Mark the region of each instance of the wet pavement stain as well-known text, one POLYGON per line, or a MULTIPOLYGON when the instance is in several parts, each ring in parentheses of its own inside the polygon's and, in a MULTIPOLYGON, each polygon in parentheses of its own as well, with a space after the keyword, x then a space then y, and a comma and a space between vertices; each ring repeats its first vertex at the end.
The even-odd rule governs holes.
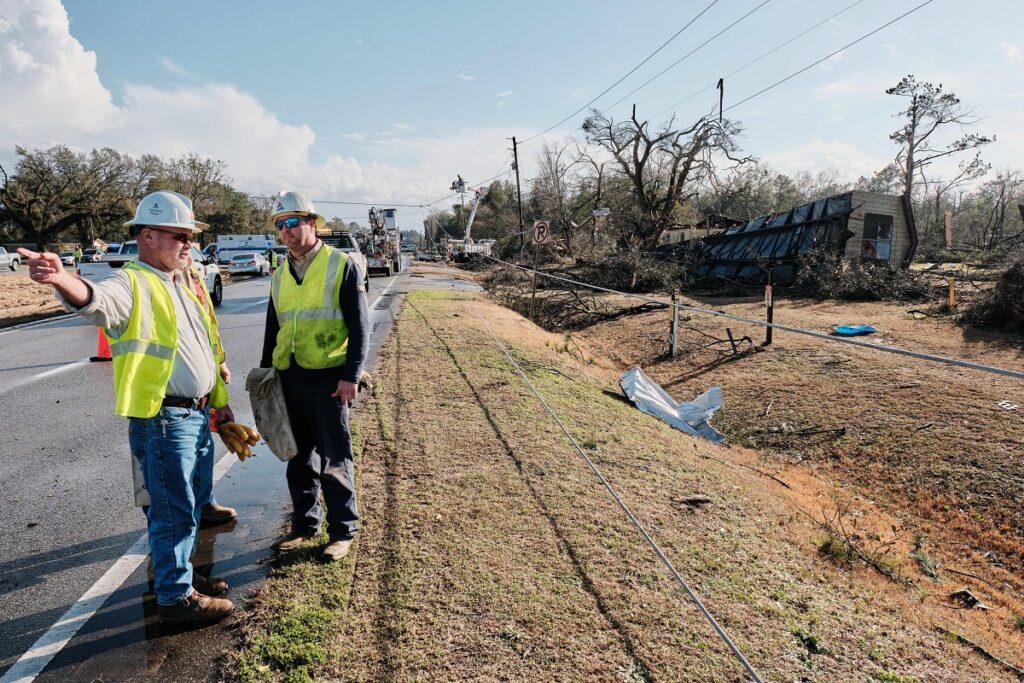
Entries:
MULTIPOLYGON (((233 617, 219 624, 202 627, 167 627, 159 624, 149 561, 143 563, 114 593, 35 680, 48 683, 164 681, 178 683, 218 680, 222 656, 234 647, 233 617)), ((236 508, 239 519, 227 524, 201 529, 194 565, 203 575, 224 577, 230 585, 228 596, 243 610, 248 596, 267 575, 273 553, 270 547, 280 534, 290 508, 283 464, 261 443, 257 457, 233 465, 214 489, 219 503, 236 508)))

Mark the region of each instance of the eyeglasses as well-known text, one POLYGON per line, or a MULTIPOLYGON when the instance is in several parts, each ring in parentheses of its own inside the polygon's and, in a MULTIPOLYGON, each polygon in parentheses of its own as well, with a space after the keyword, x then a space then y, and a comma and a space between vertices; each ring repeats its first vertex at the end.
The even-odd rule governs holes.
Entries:
POLYGON ((292 216, 287 218, 279 219, 274 222, 274 225, 277 230, 292 229, 299 227, 304 222, 304 218, 292 216))
POLYGON ((182 233, 174 231, 164 230, 157 228, 147 226, 151 230, 165 234, 169 236, 174 240, 184 244, 188 244, 195 241, 194 235, 190 233, 182 233))

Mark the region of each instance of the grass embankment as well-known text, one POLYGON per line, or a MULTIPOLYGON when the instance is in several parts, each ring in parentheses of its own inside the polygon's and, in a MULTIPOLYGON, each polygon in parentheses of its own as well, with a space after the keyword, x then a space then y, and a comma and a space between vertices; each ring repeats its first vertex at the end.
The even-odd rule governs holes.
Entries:
POLYGON ((365 680, 645 680, 743 681, 742 671, 496 348, 476 315, 483 317, 520 360, 537 387, 754 664, 768 680, 842 681, 853 680, 910 681, 1013 680, 1001 669, 937 633, 919 592, 891 582, 867 569, 835 561, 818 552, 825 535, 802 515, 782 484, 738 465, 755 463, 753 453, 692 439, 640 413, 618 396, 614 373, 583 361, 561 336, 546 334, 513 313, 472 297, 448 292, 418 292, 410 295, 379 362, 374 393, 355 415, 362 531, 348 559, 337 565, 320 565, 311 547, 289 558, 274 572, 254 602, 237 661, 228 675, 244 681, 365 680), (692 505, 695 495, 711 502, 692 505))

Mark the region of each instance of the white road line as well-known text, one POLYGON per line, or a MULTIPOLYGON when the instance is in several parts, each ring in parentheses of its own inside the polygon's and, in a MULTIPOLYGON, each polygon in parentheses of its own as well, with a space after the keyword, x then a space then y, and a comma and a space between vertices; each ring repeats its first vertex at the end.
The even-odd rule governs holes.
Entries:
POLYGON ((63 373, 74 368, 84 365, 88 365, 90 362, 89 358, 68 363, 60 366, 14 382, 14 383, 6 385, 1 393, 7 393, 37 381, 63 373))
MULTIPOLYGON (((144 533, 67 611, 64 615, 39 638, 0 679, 0 683, 31 683, 101 607, 104 603, 131 575, 149 555, 148 537, 144 533)), ((236 461, 236 456, 226 451, 215 465, 213 480, 215 485, 236 461)))
POLYGON ((60 651, 124 581, 146 558, 149 553, 147 535, 142 535, 104 574, 53 626, 36 641, 33 645, 0 679, 0 683, 30 683, 60 651))
MULTIPOLYGON (((374 310, 376 306, 389 292, 389 290, 399 276, 401 274, 396 274, 381 291, 381 293, 373 303, 368 306, 368 311, 374 310)), ((0 683, 4 683, 1 680, 0 683)))
MULTIPOLYGON (((147 535, 143 534, 103 575, 86 593, 73 604, 63 616, 38 639, 0 679, 0 683, 31 683, 100 608, 104 603, 149 555, 147 535)), ((218 482, 234 463, 235 456, 227 451, 215 465, 214 484, 218 482)), ((90 362, 85 360, 48 371, 26 381, 31 381, 63 371, 75 365, 90 362)), ((399 276, 397 273, 388 283, 370 307, 370 311, 381 301, 399 276)))

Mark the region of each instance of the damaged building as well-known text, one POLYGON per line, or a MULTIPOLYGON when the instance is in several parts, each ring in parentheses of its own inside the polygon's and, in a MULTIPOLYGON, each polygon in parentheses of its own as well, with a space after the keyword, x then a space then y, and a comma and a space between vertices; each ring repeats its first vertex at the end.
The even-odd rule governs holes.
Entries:
POLYGON ((737 225, 703 238, 700 249, 703 257, 699 271, 700 275, 740 280, 761 280, 766 265, 774 266, 776 282, 789 283, 795 278, 798 257, 815 251, 841 254, 847 258, 864 262, 887 263, 895 267, 908 267, 918 243, 912 212, 904 197, 860 191, 850 191, 737 225))

